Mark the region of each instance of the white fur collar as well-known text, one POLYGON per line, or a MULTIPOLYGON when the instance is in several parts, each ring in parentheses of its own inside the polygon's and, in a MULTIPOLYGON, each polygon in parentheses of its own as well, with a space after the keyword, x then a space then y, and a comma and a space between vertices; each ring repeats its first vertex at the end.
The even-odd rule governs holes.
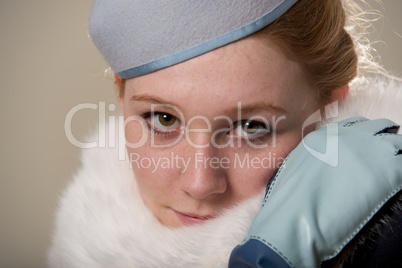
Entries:
MULTIPOLYGON (((339 121, 354 116, 362 116, 371 119, 387 118, 402 126, 402 84, 399 82, 385 78, 372 77, 367 79, 367 81, 360 86, 356 86, 352 88, 346 102, 342 104, 339 110, 339 114, 334 120, 339 121)), ((400 128, 398 133, 402 133, 400 128)))
MULTIPOLYGON (((171 230, 161 225, 144 206, 137 192, 135 182, 127 161, 118 161, 117 149, 109 148, 85 149, 82 154, 82 167, 62 197, 56 221, 56 227, 52 247, 49 253, 49 263, 51 267, 226 267, 230 252, 245 236, 252 219, 259 209, 263 193, 227 211, 224 215, 201 226, 189 227, 171 230)), ((402 124, 402 94, 400 85, 389 81, 376 80, 370 82, 370 88, 352 90, 349 100, 341 107, 337 120, 358 115, 373 119, 381 117, 385 117, 402 124)))
POLYGON ((108 148, 83 150, 82 159, 83 168, 79 171, 61 199, 61 203, 57 218, 54 242, 49 255, 49 263, 51 267, 227 267, 227 263, 231 250, 243 240, 251 221, 257 212, 262 201, 263 193, 227 211, 220 217, 198 226, 181 228, 172 230, 163 226, 158 222, 144 205, 137 191, 135 182, 128 161, 118 161, 117 149, 108 148))

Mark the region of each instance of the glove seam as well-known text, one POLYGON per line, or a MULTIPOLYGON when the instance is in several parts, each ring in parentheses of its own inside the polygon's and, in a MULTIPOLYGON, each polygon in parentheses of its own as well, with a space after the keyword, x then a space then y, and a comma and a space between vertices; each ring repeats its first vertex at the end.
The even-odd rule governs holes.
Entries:
POLYGON ((264 207, 277 181, 277 179, 283 168, 284 170, 285 166, 285 165, 289 158, 291 157, 292 153, 290 153, 285 159, 279 168, 278 171, 273 179, 271 184, 267 192, 263 202, 262 207, 264 207))
POLYGON ((263 238, 258 236, 250 236, 250 239, 256 239, 262 242, 270 248, 279 255, 280 255, 282 259, 284 259, 292 268, 296 268, 295 267, 291 261, 278 249, 272 244, 268 242, 263 238))

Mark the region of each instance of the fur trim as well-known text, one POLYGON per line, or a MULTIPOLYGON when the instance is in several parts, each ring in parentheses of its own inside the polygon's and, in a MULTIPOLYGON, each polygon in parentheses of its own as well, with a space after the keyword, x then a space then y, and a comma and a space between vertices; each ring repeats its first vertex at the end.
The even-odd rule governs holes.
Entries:
POLYGON ((117 161, 118 157, 117 150, 112 148, 85 149, 82 154, 83 167, 78 173, 62 197, 56 223, 56 227, 53 245, 49 254, 49 267, 227 267, 227 263, 231 250, 243 240, 251 221, 259 209, 263 197, 263 193, 227 211, 221 216, 202 225, 191 227, 185 227, 172 230, 160 224, 144 205, 137 191, 136 183, 129 165, 128 161, 117 161))
MULTIPOLYGON (((374 77, 370 78, 359 86, 357 85, 349 91, 349 95, 343 103, 341 103, 339 109, 329 111, 329 118, 334 117, 329 121, 340 121, 355 116, 361 116, 371 119, 387 118, 402 126, 402 83, 387 78, 379 77, 374 77)), ((398 133, 402 133, 400 128, 398 133)))
MULTIPOLYGON (((51 249, 48 256, 49 267, 226 267, 231 250, 242 241, 252 220, 258 211, 264 192, 228 210, 220 217, 198 226, 169 229, 159 223, 144 205, 139 195, 128 161, 118 161, 118 148, 95 148, 82 151, 82 167, 62 197, 56 220, 56 226, 51 249)), ((364 116, 372 119, 385 117, 402 124, 402 98, 401 85, 391 81, 375 79, 369 83, 372 87, 351 90, 350 98, 337 111, 335 120, 340 120, 353 116, 364 116)))

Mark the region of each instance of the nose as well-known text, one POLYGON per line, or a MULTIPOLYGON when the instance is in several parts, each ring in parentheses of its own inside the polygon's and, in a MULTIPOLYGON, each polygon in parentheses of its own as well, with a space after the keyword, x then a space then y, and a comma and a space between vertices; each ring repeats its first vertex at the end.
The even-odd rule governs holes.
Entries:
POLYGON ((206 148, 189 150, 193 152, 190 157, 191 161, 186 169, 181 171, 180 180, 181 187, 184 192, 193 198, 199 200, 204 200, 226 192, 228 185, 227 183, 226 168, 222 163, 222 159, 218 156, 217 149, 211 146, 206 148))

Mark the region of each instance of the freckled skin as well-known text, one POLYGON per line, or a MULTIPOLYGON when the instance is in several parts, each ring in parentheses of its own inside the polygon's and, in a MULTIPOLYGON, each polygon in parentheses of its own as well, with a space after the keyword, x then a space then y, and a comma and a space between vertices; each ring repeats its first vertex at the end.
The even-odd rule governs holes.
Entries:
MULTIPOLYGON (((172 105, 176 109, 156 107, 156 111, 170 114, 181 120, 167 122, 174 130, 165 135, 155 134, 153 143, 160 145, 167 144, 179 137, 180 130, 187 129, 187 133, 173 145, 163 148, 154 146, 151 139, 153 135, 146 125, 151 124, 164 127, 157 116, 152 120, 136 121, 126 126, 126 139, 133 143, 138 142, 145 134, 147 138, 138 148, 128 148, 128 152, 139 156, 144 159, 166 159, 174 157, 184 160, 167 167, 145 168, 137 163, 132 168, 142 197, 145 203, 161 223, 169 227, 176 227, 201 223, 209 218, 218 216, 223 209, 230 207, 260 192, 277 169, 280 163, 302 138, 302 127, 305 119, 315 111, 316 95, 314 91, 307 87, 298 69, 297 64, 284 57, 274 45, 249 37, 174 66, 126 81, 125 95, 120 99, 125 118, 132 116, 140 117, 150 112, 155 101, 172 105), (243 139, 233 128, 239 120, 267 121, 275 129, 262 141, 258 141, 256 145, 243 139), (245 109, 241 114, 229 112, 237 109, 239 101, 245 109), (232 142, 237 146, 217 146, 228 145, 232 142), (244 161, 242 166, 238 165, 240 160, 244 161), (220 159, 225 163, 220 165, 220 159), (264 159, 263 163, 257 160, 264 159)), ((251 134, 256 129, 255 125, 249 130, 251 134)))

